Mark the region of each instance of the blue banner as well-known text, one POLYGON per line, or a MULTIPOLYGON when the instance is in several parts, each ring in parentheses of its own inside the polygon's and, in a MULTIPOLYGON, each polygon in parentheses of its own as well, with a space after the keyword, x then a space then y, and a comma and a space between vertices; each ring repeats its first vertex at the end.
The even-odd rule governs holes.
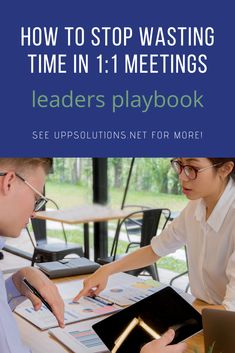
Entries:
POLYGON ((175 156, 235 156, 233 122, 234 88, 233 84, 235 67, 233 60, 234 42, 234 12, 229 1, 218 2, 160 1, 130 2, 121 0, 117 2, 108 1, 86 2, 69 0, 64 2, 42 0, 38 2, 26 1, 21 2, 11 1, 2 3, 1 18, 1 156, 111 157, 116 156, 162 157, 175 156))

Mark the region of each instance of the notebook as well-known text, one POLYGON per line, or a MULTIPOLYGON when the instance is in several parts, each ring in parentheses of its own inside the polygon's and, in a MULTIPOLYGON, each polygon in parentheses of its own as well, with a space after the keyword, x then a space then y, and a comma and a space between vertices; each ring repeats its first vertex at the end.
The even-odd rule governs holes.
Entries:
POLYGON ((50 278, 56 278, 75 275, 86 274, 92 273, 97 270, 100 266, 99 264, 88 259, 83 257, 79 257, 81 258, 76 258, 68 259, 64 258, 63 260, 50 262, 38 263, 37 265, 40 269, 42 271, 50 278))
POLYGON ((209 349, 213 347, 213 353, 235 353, 235 312, 229 311, 210 309, 203 309, 202 314, 204 334, 205 352, 210 352, 209 349))
POLYGON ((177 343, 193 335, 202 329, 202 319, 200 314, 183 298, 171 287, 166 287, 123 310, 93 325, 94 330, 110 350, 114 352, 123 353, 129 352, 138 353, 143 345, 154 338, 158 338, 171 327, 175 330, 175 337, 172 343, 177 343))

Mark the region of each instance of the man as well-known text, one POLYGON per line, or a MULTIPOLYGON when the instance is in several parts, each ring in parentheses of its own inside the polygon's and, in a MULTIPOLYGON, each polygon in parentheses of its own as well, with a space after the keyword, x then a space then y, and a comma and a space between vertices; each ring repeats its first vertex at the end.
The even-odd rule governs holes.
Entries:
MULTIPOLYGON (((46 176, 52 165, 52 159, 48 158, 0 158, 0 250, 4 245, 4 237, 18 237, 22 230, 27 225, 29 218, 34 216, 35 212, 44 206, 47 200, 42 194, 46 176)), ((31 267, 27 267, 20 270, 14 274, 4 282, 2 272, 0 275, 0 353, 29 353, 29 350, 22 345, 17 326, 11 311, 21 302, 27 298, 31 300, 35 310, 39 310, 42 304, 39 298, 32 294, 23 282, 23 278, 26 278, 30 284, 34 286, 51 307, 60 327, 64 327, 64 304, 55 285, 44 275, 37 269, 31 267)))

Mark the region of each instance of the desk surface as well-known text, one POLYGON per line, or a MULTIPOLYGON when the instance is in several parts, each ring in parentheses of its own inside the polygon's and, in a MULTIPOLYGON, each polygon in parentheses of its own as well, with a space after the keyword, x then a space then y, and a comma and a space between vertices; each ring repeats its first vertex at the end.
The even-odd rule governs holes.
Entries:
POLYGON ((81 205, 66 209, 62 209, 54 211, 42 211, 36 213, 36 218, 46 220, 50 220, 70 224, 74 224, 94 222, 101 222, 110 220, 123 218, 128 215, 131 211, 129 210, 113 209, 107 206, 96 204, 89 205, 81 205))
MULTIPOLYGON (((20 330, 21 336, 25 344, 30 347, 33 353, 51 352, 56 353, 60 353, 69 352, 69 350, 49 335, 47 331, 42 331, 35 327, 31 324, 22 318, 17 315, 15 315, 20 330)), ((79 280, 85 277, 81 276, 72 277, 54 280, 58 286, 61 294, 64 298, 73 297, 78 291, 82 284, 79 280)), ((186 353, 194 353, 196 347, 198 353, 204 353, 203 333, 201 332, 187 340, 188 346, 186 353)), ((203 307, 204 307, 205 303, 196 300, 194 306, 200 313, 203 307)))

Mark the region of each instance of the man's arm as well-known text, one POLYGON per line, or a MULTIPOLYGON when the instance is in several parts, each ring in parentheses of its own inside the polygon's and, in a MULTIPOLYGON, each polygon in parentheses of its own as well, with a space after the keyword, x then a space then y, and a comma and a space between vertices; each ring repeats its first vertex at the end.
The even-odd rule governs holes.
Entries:
POLYGON ((12 276, 5 281, 5 285, 7 294, 7 300, 10 307, 12 311, 21 303, 27 299, 27 298, 20 293, 15 286, 13 281, 12 276))
POLYGON ((22 343, 16 323, 10 308, 7 301, 7 296, 4 279, 0 273, 0 314, 1 312, 0 319, 0 353, 30 353, 29 349, 26 348, 22 343))

